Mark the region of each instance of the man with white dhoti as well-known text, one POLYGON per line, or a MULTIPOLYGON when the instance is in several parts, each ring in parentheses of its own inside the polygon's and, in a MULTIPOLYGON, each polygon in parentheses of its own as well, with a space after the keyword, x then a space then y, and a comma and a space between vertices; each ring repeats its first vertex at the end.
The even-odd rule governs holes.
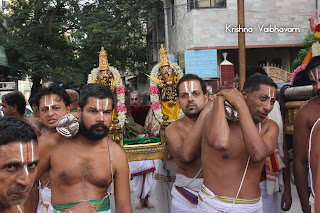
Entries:
POLYGON ((201 148, 201 159, 204 180, 199 193, 199 197, 198 212, 208 212, 212 213, 216 212, 241 213, 262 213, 261 190, 259 185, 262 169, 265 163, 265 159, 274 151, 276 147, 279 128, 275 122, 267 118, 268 113, 272 110, 276 95, 276 84, 268 76, 260 75, 254 75, 247 79, 241 93, 236 89, 229 89, 223 90, 217 94, 213 101, 213 110, 206 118, 203 125, 203 130, 201 148), (228 115, 229 121, 226 117, 225 108, 226 100, 234 109, 233 117, 228 115))
POLYGON ((175 213, 198 212, 197 208, 198 200, 198 193, 203 180, 201 163, 200 160, 200 153, 201 135, 203 127, 203 120, 212 108, 212 103, 208 101, 208 96, 206 93, 206 84, 202 79, 195 75, 191 74, 187 74, 178 81, 177 88, 177 102, 184 113, 185 116, 177 120, 167 127, 165 133, 170 153, 172 154, 178 167, 176 177, 176 179, 171 192, 172 196, 171 213, 175 213))
MULTIPOLYGON (((262 172, 261 177, 260 183, 262 199, 263 211, 265 213, 279 213, 282 211, 280 210, 287 211, 290 209, 292 202, 290 180, 290 172, 289 159, 287 147, 286 142, 283 136, 283 121, 280 108, 280 105, 278 101, 275 101, 273 108, 269 114, 268 113, 268 118, 276 122, 279 128, 279 132, 277 142, 277 146, 275 150, 271 155, 266 158, 265 166, 262 172)), ((246 79, 254 75, 259 74, 269 76, 262 67, 254 66, 246 70, 246 79)))

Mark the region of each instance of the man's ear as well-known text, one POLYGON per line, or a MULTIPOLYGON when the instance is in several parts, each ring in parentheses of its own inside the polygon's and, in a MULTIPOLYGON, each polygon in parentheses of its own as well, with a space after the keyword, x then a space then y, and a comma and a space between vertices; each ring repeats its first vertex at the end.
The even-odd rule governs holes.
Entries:
POLYGON ((66 107, 68 112, 70 113, 71 111, 71 106, 70 105, 66 107))
POLYGON ((10 106, 12 110, 13 113, 16 113, 17 111, 17 105, 15 104, 12 106, 10 106))
POLYGON ((180 101, 178 97, 175 98, 177 105, 178 103, 179 108, 181 108, 180 103, 180 101))
POLYGON ((206 104, 208 101, 208 93, 204 95, 205 101, 206 104))
POLYGON ((244 98, 245 100, 248 94, 246 91, 242 90, 241 92, 244 98))

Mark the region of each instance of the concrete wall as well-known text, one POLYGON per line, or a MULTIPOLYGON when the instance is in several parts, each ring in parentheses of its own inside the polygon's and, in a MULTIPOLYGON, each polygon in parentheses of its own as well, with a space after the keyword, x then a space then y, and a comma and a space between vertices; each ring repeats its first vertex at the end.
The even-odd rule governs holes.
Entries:
MULTIPOLYGON (((316 11, 315 0, 270 0, 266 1, 256 0, 245 0, 245 17, 246 27, 254 32, 246 32, 246 45, 249 47, 260 46, 282 46, 297 45, 301 44, 309 29, 309 23, 308 18, 312 16, 316 11), (260 32, 258 26, 268 26, 271 24, 273 28, 275 24, 277 28, 292 29, 296 31, 300 30, 300 32, 260 32)), ((166 0, 169 6, 168 11, 168 15, 170 44, 170 52, 177 52, 193 48, 201 48, 208 47, 212 48, 223 47, 234 47, 238 45, 237 32, 228 32, 225 26, 237 27, 237 0, 227 0, 227 8, 209 8, 187 11, 187 0, 175 0, 175 23, 171 27, 171 10, 170 1, 166 0)))

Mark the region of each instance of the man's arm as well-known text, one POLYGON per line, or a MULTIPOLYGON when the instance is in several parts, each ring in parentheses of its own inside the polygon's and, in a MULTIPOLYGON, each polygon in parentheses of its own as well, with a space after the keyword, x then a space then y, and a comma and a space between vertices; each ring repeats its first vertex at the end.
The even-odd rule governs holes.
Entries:
POLYGON ((268 156, 273 152, 276 146, 279 129, 277 124, 274 121, 268 120, 264 122, 267 122, 267 129, 263 135, 260 134, 253 120, 247 105, 242 94, 236 89, 227 89, 229 90, 224 90, 218 93, 218 95, 223 95, 230 104, 235 107, 238 112, 240 124, 245 144, 250 156, 252 161, 257 162, 264 160, 268 156))
POLYGON ((309 200, 308 185, 307 173, 308 175, 307 168, 307 154, 308 140, 310 131, 307 122, 307 114, 304 109, 305 108, 301 108, 298 112, 295 119, 293 139, 293 168, 295 181, 303 212, 308 213, 310 212, 309 200))
POLYGON ((170 153, 174 156, 174 158, 178 160, 182 163, 188 163, 194 160, 200 154, 201 144, 201 139, 203 127, 203 123, 204 119, 208 113, 212 110, 212 101, 208 101, 205 107, 201 112, 194 125, 187 135, 183 138, 176 128, 177 121, 167 127, 165 131, 165 135, 170 153))
POLYGON ((286 211, 290 210, 292 202, 291 190, 290 177, 290 164, 287 146, 286 141, 286 137, 284 133, 283 138, 283 142, 284 160, 285 166, 283 174, 284 187, 284 191, 282 195, 281 202, 281 209, 282 211, 286 211))
POLYGON ((316 213, 320 212, 320 155, 319 157, 320 151, 320 145, 319 147, 320 139, 320 125, 318 124, 315 128, 313 132, 312 139, 312 146, 311 144, 312 150, 312 155, 316 155, 316 159, 315 163, 313 160, 311 163, 312 164, 312 168, 317 168, 316 173, 312 173, 312 176, 316 179, 312 181, 315 195, 315 211, 316 213))
POLYGON ((129 173, 129 169, 128 162, 126 155, 126 154, 122 148, 121 148, 116 144, 114 144, 112 149, 110 150, 114 151, 111 154, 111 159, 113 159, 112 163, 115 169, 114 180, 115 205, 117 212, 118 213, 132 213, 131 203, 130 196, 129 173))
POLYGON ((208 145, 219 151, 223 151, 228 150, 230 143, 230 130, 227 119, 226 120, 224 105, 225 98, 222 96, 216 96, 213 101, 213 110, 206 118, 204 122, 204 126, 207 127, 203 129, 203 136, 208 145))
POLYGON ((38 182, 44 173, 49 171, 49 162, 50 157, 49 157, 52 150, 53 148, 54 150, 54 144, 53 146, 50 139, 51 138, 46 135, 42 135, 44 136, 39 137, 38 141, 39 147, 39 160, 40 160, 38 165, 36 178, 34 182, 38 182))

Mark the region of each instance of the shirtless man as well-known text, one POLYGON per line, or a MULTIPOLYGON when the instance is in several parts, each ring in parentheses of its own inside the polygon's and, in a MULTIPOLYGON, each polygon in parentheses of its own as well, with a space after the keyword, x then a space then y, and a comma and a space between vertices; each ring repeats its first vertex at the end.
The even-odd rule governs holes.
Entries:
POLYGON ((11 116, 7 116, 0 118, 0 196, 0 213, 20 213, 25 212, 23 204, 27 198, 32 188, 37 172, 37 166, 39 159, 37 140, 37 136, 31 126, 16 118, 11 116))
POLYGON ((242 93, 235 89, 230 89, 219 92, 213 102, 213 110, 207 117, 204 122, 201 147, 201 159, 203 170, 204 181, 199 194, 199 202, 198 206, 199 212, 257 213, 262 212, 261 192, 259 184, 262 170, 266 157, 270 155, 276 148, 278 132, 278 126, 274 121, 267 119, 268 113, 272 110, 276 95, 276 85, 268 76, 260 75, 254 75, 246 80, 242 93), (239 121, 228 121, 226 117, 224 104, 226 100, 238 111, 239 121))
POLYGON ((77 109, 79 100, 79 96, 78 92, 72 89, 66 89, 66 91, 68 94, 70 98, 70 104, 71 112, 77 112, 77 109))
POLYGON ((313 126, 310 133, 310 137, 308 143, 308 153, 309 169, 311 192, 309 200, 311 211, 312 213, 316 212, 320 212, 320 168, 320 160, 319 156, 320 152, 320 119, 319 117, 313 126))
POLYGON ((212 103, 208 101, 208 96, 206 93, 206 84, 202 79, 195 75, 191 74, 187 74, 178 81, 177 88, 177 102, 185 114, 185 116, 177 120, 167 127, 165 133, 170 153, 172 154, 178 167, 175 182, 171 192, 172 196, 171 213, 182 212, 198 212, 197 207, 198 199, 197 195, 203 180, 200 158, 201 135, 203 127, 203 121, 205 117, 212 108, 212 103))
MULTIPOLYGON (((56 130, 57 123, 60 118, 70 113, 70 98, 66 91, 63 88, 56 84, 52 84, 47 87, 41 88, 36 95, 34 99, 35 104, 38 109, 40 119, 43 126, 42 131, 45 130, 43 135, 39 139, 39 147, 41 146, 41 142, 49 138, 55 139, 58 134, 56 130), (40 102, 41 98, 45 100, 44 102, 40 102), (55 102, 51 101, 53 100, 58 100, 55 102)), ((48 172, 41 176, 39 189, 32 193, 32 197, 28 201, 31 199, 34 201, 37 201, 36 194, 40 195, 39 196, 39 203, 36 204, 37 212, 40 213, 50 213, 54 210, 51 204, 51 185, 48 172)), ((34 188, 38 189, 38 183, 36 183, 34 188)), ((33 209, 32 213, 35 211, 33 209)))
MULTIPOLYGON (((38 170, 37 178, 41 177, 42 173, 48 172, 51 183, 52 195, 52 203, 56 211, 65 213, 98 212, 110 212, 110 206, 109 195, 107 191, 112 182, 114 182, 115 204, 117 212, 121 212, 128 213, 132 212, 131 208, 129 182, 129 170, 126 155, 123 149, 114 142, 106 138, 111 123, 112 111, 115 105, 114 98, 109 88, 99 84, 88 84, 82 89, 78 109, 81 118, 80 127, 80 131, 74 138, 67 138, 62 136, 57 133, 49 137, 39 137, 40 151, 40 162, 38 170)), ((52 113, 61 106, 61 98, 55 94, 40 97, 39 106, 40 112, 45 112, 52 113)), ((53 117, 48 119, 48 123, 51 125, 57 120, 53 117)))
MULTIPOLYGON (((266 159, 266 166, 263 168, 260 182, 262 203, 263 205, 263 213, 274 213, 281 212, 281 210, 286 211, 290 209, 292 202, 290 180, 290 164, 288 152, 285 138, 283 134, 283 120, 281 114, 279 101, 275 101, 273 108, 269 113, 268 118, 276 122, 279 126, 278 145, 273 155, 266 159), (270 161, 274 161, 278 158, 279 166, 272 167, 268 166, 270 161), (278 204, 280 200, 281 200, 281 205, 278 204)), ((246 80, 253 75, 259 74, 268 76, 263 68, 258 66, 254 66, 246 70, 246 80)))
POLYGON ((16 91, 7 94, 2 97, 2 101, 1 106, 3 112, 5 116, 14 116, 19 119, 27 123, 33 128, 37 135, 38 136, 42 135, 41 134, 39 128, 30 120, 24 117, 25 110, 26 106, 26 103, 24 95, 20 92, 16 91))
POLYGON ((309 62, 305 69, 308 74, 310 81, 317 96, 306 102, 299 110, 295 119, 293 139, 294 143, 294 147, 293 168, 296 185, 302 208, 304 213, 310 213, 309 199, 308 182, 307 175, 308 157, 307 153, 308 145, 308 141, 311 129, 313 125, 320 116, 320 76, 320 56, 314 56, 309 62))

